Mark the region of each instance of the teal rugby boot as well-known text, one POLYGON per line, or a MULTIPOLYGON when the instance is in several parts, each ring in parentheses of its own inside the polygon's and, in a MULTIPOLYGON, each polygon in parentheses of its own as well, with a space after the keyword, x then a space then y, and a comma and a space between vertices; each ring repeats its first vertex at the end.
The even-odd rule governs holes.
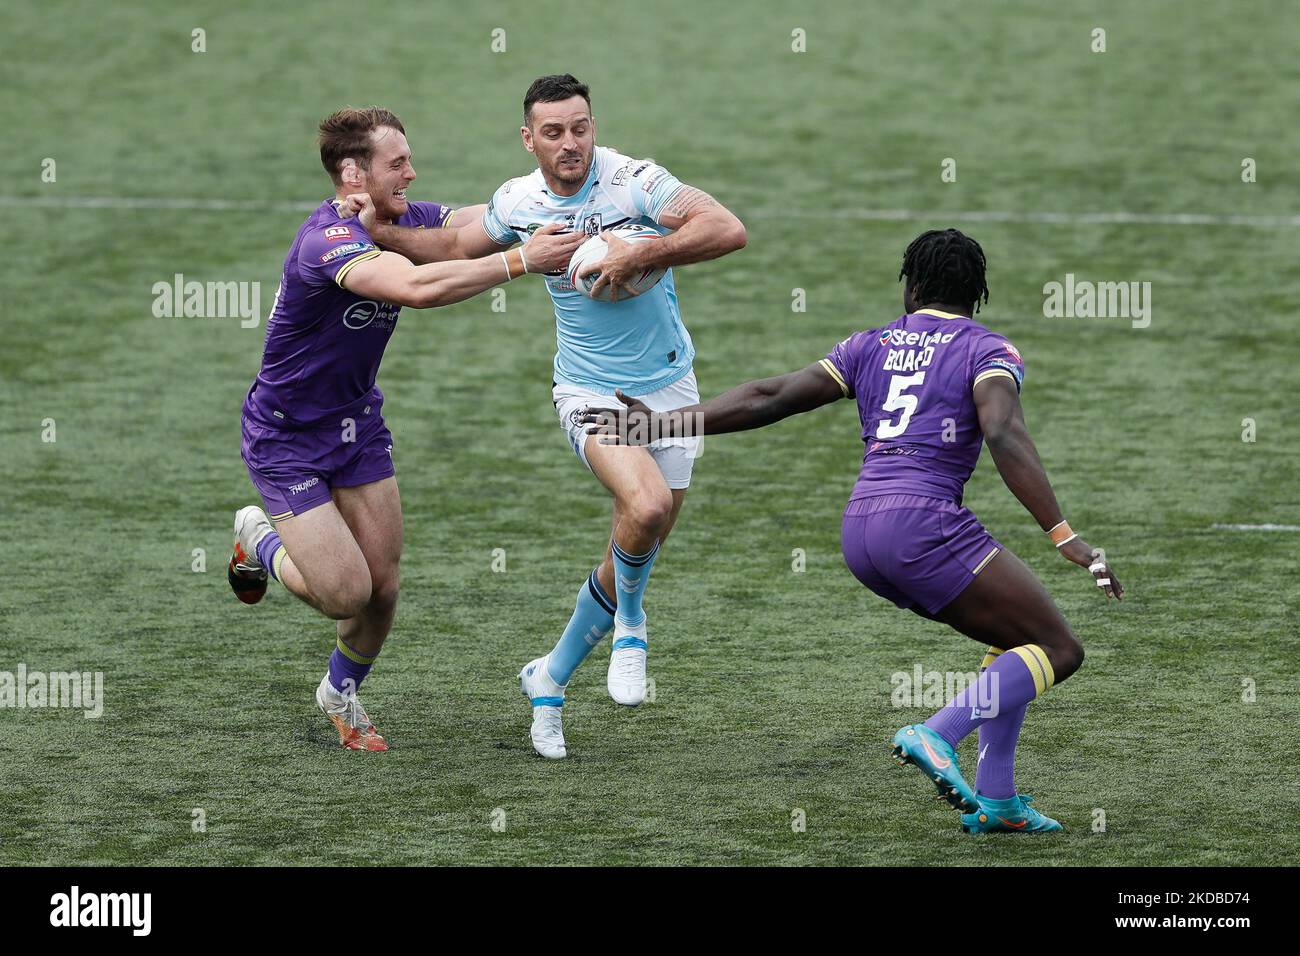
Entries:
POLYGON ((1018 833, 1041 833, 1061 831, 1063 827, 1059 822, 1042 814, 1032 806, 1033 798, 1023 795, 1017 795, 1007 799, 997 800, 979 796, 980 810, 974 813, 962 813, 961 822, 963 831, 970 834, 1003 832, 1018 833))
POLYGON ((980 807, 976 795, 959 770, 956 751, 940 735, 923 724, 914 724, 901 728, 893 739, 892 753, 899 764, 916 766, 938 789, 937 799, 944 799, 953 807, 965 813, 978 814, 980 807))

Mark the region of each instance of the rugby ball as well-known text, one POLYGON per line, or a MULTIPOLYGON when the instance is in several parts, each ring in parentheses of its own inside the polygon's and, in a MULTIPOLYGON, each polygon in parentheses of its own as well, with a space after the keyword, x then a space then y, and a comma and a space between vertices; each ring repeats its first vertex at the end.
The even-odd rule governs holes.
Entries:
MULTIPOLYGON (((583 242, 571 259, 567 269, 567 277, 577 290, 588 297, 602 301, 612 301, 611 287, 602 288, 597 295, 592 295, 592 289, 601 274, 598 270, 579 279, 578 273, 583 267, 591 263, 599 262, 606 257, 607 243, 601 235, 594 235, 583 242)), ((622 225, 608 231, 625 241, 635 243, 660 239, 660 232, 643 225, 622 225)), ((646 270, 629 283, 634 295, 640 295, 656 285, 667 272, 664 268, 646 270)), ((620 291, 620 301, 628 297, 627 291, 620 291)))

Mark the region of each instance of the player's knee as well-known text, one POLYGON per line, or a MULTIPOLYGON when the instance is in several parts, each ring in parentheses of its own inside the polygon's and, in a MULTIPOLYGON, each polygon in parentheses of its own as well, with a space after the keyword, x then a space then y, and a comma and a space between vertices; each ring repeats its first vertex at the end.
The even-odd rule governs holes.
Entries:
POLYGON ((1073 669, 1078 670, 1081 666, 1084 660, 1085 654, 1082 643, 1076 638, 1072 640, 1073 662, 1073 669))
POLYGON ((673 502, 671 494, 665 489, 661 491, 649 491, 639 494, 629 510, 630 519, 648 533, 661 534, 668 529, 671 518, 673 502))
POLYGON ((1084 651, 1082 643, 1067 629, 1053 640, 1049 648, 1049 654, 1053 668, 1055 680, 1058 684, 1065 680, 1079 669, 1084 659, 1084 651))
POLYGON ((391 612, 396 608, 399 594, 399 576, 395 569, 392 573, 372 576, 372 586, 368 604, 368 608, 373 611, 391 612))
POLYGON ((372 599, 372 586, 370 576, 366 574, 337 582, 334 587, 321 597, 321 609, 330 619, 343 620, 355 617, 363 612, 372 599))

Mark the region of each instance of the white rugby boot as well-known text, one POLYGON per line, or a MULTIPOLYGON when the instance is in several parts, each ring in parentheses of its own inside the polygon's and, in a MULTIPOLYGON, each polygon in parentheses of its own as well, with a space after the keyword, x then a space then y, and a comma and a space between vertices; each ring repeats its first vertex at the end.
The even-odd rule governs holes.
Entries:
POLYGON ((645 618, 638 626, 630 626, 616 617, 613 634, 612 650, 607 676, 607 689, 613 701, 626 706, 636 706, 643 702, 646 692, 646 660, 647 656, 646 623, 645 618))
POLYGON ((234 533, 235 539, 228 567, 228 582, 236 596, 245 604, 258 603, 266 593, 268 574, 258 559, 257 544, 268 534, 274 530, 265 512, 257 506, 247 506, 236 511, 234 523, 234 533))
POLYGON ((318 706, 339 733, 341 747, 352 750, 384 752, 389 749, 385 738, 377 731, 355 693, 341 693, 332 688, 328 671, 318 686, 315 697, 318 706))
POLYGON ((533 708, 533 719, 530 729, 530 737, 535 751, 541 756, 548 759, 564 759, 567 755, 562 725, 562 708, 564 700, 565 686, 557 684, 550 676, 547 667, 549 655, 530 661, 519 673, 520 685, 524 696, 528 697, 533 708))

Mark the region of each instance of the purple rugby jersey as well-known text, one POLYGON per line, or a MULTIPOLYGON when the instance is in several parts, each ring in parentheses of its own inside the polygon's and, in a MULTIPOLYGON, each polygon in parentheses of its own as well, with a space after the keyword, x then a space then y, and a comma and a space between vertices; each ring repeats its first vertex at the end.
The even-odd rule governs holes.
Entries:
POLYGON ((859 477, 849 500, 904 493, 961 502, 964 485, 976 466, 983 440, 972 392, 975 383, 992 376, 1008 377, 1019 391, 1025 370, 1019 353, 1011 343, 971 319, 929 309, 902 316, 884 328, 859 332, 839 343, 820 363, 840 385, 846 396, 857 400, 866 452, 859 477))
MULTIPOLYGON (((242 413, 254 422, 273 429, 294 430, 335 423, 351 415, 378 412, 384 398, 375 383, 380 363, 401 307, 357 296, 342 286, 342 281, 354 264, 379 256, 379 249, 356 217, 340 220, 332 200, 326 200, 301 226, 286 258, 267 328, 261 367, 245 399, 242 413)), ((444 226, 452 210, 438 203, 411 202, 396 224, 424 228, 444 226)))

